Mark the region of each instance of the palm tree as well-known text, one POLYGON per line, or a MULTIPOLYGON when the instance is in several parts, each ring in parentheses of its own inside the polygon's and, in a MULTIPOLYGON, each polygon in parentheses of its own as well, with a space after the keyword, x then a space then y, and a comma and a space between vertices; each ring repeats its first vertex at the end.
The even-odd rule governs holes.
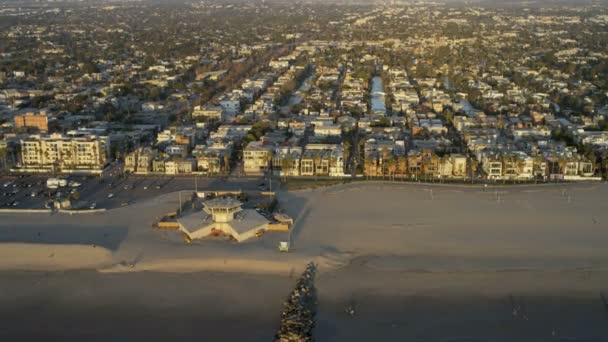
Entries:
POLYGON ((471 183, 475 182, 474 181, 475 176, 477 171, 478 166, 476 161, 475 159, 471 159, 470 166, 469 170, 470 170, 471 179, 471 183))
POLYGON ((371 176, 371 172, 373 164, 372 165, 371 157, 370 159, 369 156, 365 158, 364 163, 364 171, 367 179, 369 180, 370 176, 371 176))
POLYGON ((403 176, 407 173, 407 159, 403 156, 398 156, 397 159, 397 166, 399 170, 400 174, 401 180, 403 180, 403 176))
POLYGON ((267 170, 269 173, 269 177, 271 176, 272 168, 272 155, 269 151, 269 153, 266 153, 263 158, 265 170, 267 170))
POLYGON ((287 154, 281 161, 281 172, 283 176, 286 182, 287 174, 290 173, 293 167, 293 158, 291 154, 287 154))
POLYGON ((559 157, 558 159, 558 163, 560 171, 560 173, 565 175, 567 172, 566 168, 567 170, 568 160, 564 157, 559 157))
POLYGON ((317 152, 315 152, 313 156, 313 167, 315 178, 315 182, 317 181, 318 171, 317 173, 318 167, 321 161, 321 157, 319 153, 317 152))
POLYGON ((537 155, 536 155, 533 161, 533 170, 535 182, 535 184, 538 179, 538 174, 542 172, 543 179, 543 181, 546 174, 546 170, 542 170, 541 167, 543 163, 543 156, 539 154, 537 155))
POLYGON ((502 162, 503 184, 506 183, 506 178, 507 174, 506 173, 508 168, 510 168, 510 157, 506 154, 502 156, 502 162))
POLYGON ((600 157, 600 161, 601 175, 605 177, 606 178, 608 178, 608 150, 603 150, 601 155, 600 157))
POLYGON ((6 160, 7 158, 8 152, 6 147, 2 147, 1 149, 0 147, 0 159, 2 162, 2 166, 1 170, 4 171, 6 168, 6 164, 7 164, 6 160))
POLYGON ((385 164, 388 160, 389 154, 388 149, 385 147, 383 147, 381 151, 382 165, 381 174, 382 172, 383 180, 385 176, 385 164))
POLYGON ((525 169, 526 162, 525 161, 523 158, 517 158, 517 164, 518 174, 520 174, 520 175, 524 173, 525 169))
MULTIPOLYGON (((351 143, 347 141, 345 141, 343 151, 344 161, 348 161, 350 160, 351 147, 351 143)), ((349 163, 347 162, 347 168, 349 163)), ((350 167, 349 168, 350 170, 350 167)))
POLYGON ((387 162, 387 166, 389 173, 389 178, 394 181, 394 175, 397 168, 397 163, 394 157, 391 156, 388 160, 387 162))
POLYGON ((230 156, 228 154, 224 154, 223 158, 223 162, 224 170, 226 173, 227 175, 230 171, 230 156))

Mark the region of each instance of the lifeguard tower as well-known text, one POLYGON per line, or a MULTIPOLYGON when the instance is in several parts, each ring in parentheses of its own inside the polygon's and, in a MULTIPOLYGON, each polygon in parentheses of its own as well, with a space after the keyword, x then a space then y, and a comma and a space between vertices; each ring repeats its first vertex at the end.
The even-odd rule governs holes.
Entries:
POLYGON ((224 198, 216 198, 203 203, 203 210, 186 215, 178 219, 180 230, 186 234, 190 240, 206 237, 218 232, 232 236, 236 241, 241 242, 264 232, 268 229, 268 220, 254 210, 250 209, 242 209, 241 202, 233 198, 228 197, 224 198))

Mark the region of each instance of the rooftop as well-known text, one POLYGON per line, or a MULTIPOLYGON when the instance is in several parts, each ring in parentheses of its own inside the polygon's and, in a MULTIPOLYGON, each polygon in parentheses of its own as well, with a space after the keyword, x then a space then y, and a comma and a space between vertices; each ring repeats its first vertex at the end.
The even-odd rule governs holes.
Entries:
POLYGON ((240 209, 241 203, 241 202, 233 198, 227 197, 225 198, 221 197, 217 197, 219 198, 212 199, 208 201, 204 202, 205 207, 209 209, 220 209, 222 208, 226 209, 230 208, 239 207, 240 209))

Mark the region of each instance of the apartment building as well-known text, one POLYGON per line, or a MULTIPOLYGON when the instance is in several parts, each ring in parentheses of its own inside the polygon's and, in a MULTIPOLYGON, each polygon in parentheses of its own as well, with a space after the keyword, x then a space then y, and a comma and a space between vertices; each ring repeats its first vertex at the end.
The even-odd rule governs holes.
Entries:
POLYGON ((58 134, 47 136, 33 135, 20 141, 21 147, 21 151, 19 169, 23 171, 36 172, 87 173, 96 174, 101 173, 107 163, 109 152, 109 144, 108 137, 102 136, 68 137, 58 134))
POLYGON ((152 150, 151 148, 147 147, 145 148, 141 147, 126 155, 124 159, 124 171, 129 172, 141 174, 145 174, 151 171, 153 159, 156 157, 156 150, 152 150))
POLYGON ((274 149, 272 145, 265 145, 261 142, 255 141, 248 144, 243 150, 244 170, 245 174, 250 175, 260 175, 264 173, 270 165, 273 154, 274 149))
POLYGON ((300 161, 302 153, 302 148, 293 146, 285 146, 277 148, 276 153, 273 158, 272 162, 273 168, 273 173, 277 175, 284 176, 300 176, 300 161))
POLYGON ((201 145, 197 145, 192 153, 197 161, 197 171, 207 174, 218 174, 222 172, 228 172, 230 168, 230 161, 233 145, 232 143, 226 144, 218 144, 220 143, 209 146, 201 145))
POLYGON ((20 115, 16 115, 14 118, 14 123, 16 128, 20 128, 24 127, 29 128, 34 128, 42 132, 48 132, 48 119, 47 114, 43 112, 37 113, 30 112, 20 115))
POLYGON ((185 159, 174 159, 165 161, 165 174, 175 175, 182 174, 191 174, 196 168, 196 160, 191 158, 185 159))
POLYGON ((458 178, 465 177, 467 170, 467 157, 461 154, 451 154, 451 155, 440 158, 439 173, 440 178, 458 178))
POLYGON ((191 116, 194 118, 205 118, 209 120, 222 121, 225 119, 224 111, 221 106, 195 106, 191 116))
POLYGON ((157 143, 160 144, 164 143, 169 144, 174 143, 172 144, 183 145, 193 147, 197 138, 200 133, 195 127, 189 126, 181 126, 177 127, 171 127, 162 131, 157 134, 157 143))

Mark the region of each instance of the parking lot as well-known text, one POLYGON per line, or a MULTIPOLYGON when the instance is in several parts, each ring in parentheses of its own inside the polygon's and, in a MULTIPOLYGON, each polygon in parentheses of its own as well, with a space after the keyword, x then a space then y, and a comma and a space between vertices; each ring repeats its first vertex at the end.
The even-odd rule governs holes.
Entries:
POLYGON ((132 204, 136 202, 168 193, 186 190, 192 190, 196 187, 199 191, 208 190, 241 190, 246 191, 265 190, 269 188, 268 182, 260 178, 227 178, 217 177, 209 178, 202 176, 182 176, 135 176, 113 177, 108 175, 102 177, 80 176, 60 177, 65 180, 69 185, 50 190, 46 183, 49 176, 0 177, 0 208, 27 209, 42 209, 50 207, 50 202, 54 199, 71 196, 73 205, 79 208, 104 208, 109 209, 132 204))

